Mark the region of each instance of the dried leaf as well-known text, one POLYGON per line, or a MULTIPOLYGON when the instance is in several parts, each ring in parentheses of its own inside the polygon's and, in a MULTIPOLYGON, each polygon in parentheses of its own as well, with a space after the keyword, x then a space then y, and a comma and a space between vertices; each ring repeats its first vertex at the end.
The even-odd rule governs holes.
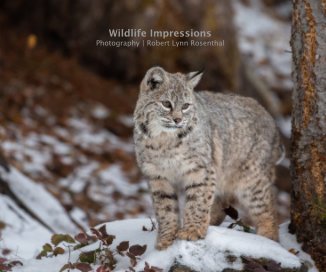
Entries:
POLYGON ((90 263, 90 264, 95 262, 96 260, 96 251, 94 250, 92 251, 84 252, 80 253, 79 258, 80 262, 85 263, 90 263))
POLYGON ((4 256, 10 254, 11 252, 11 250, 6 248, 2 250, 2 253, 4 256))
POLYGON ((52 245, 53 243, 56 247, 59 243, 64 242, 71 243, 75 243, 75 241, 70 235, 66 234, 54 234, 51 239, 52 245))
POLYGON ((83 272, 87 272, 92 271, 92 266, 91 268, 90 264, 86 263, 75 263, 74 265, 75 269, 77 269, 83 272))
POLYGON ((106 225, 104 225, 99 228, 100 229, 91 228, 92 233, 100 240, 102 241, 104 245, 111 245, 116 236, 112 235, 109 235, 106 230, 106 225))
POLYGON ((104 245, 110 246, 108 245, 111 245, 113 241, 116 237, 113 235, 108 235, 104 238, 100 240, 104 243, 104 245))
POLYGON ((134 245, 129 248, 129 252, 135 256, 141 256, 146 251, 147 245, 139 246, 141 245, 134 245))
POLYGON ((96 272, 111 272, 112 270, 110 268, 106 267, 103 265, 101 265, 101 266, 97 268, 96 272))
POLYGON ((77 269, 83 272, 87 272, 92 271, 92 266, 91 268, 90 264, 86 263, 70 263, 66 264, 61 268, 59 272, 61 272, 68 269, 77 269))
POLYGON ((100 235, 104 238, 105 238, 109 235, 108 234, 106 230, 106 225, 104 225, 102 226, 97 230, 102 234, 100 235))
POLYGON ((36 257, 36 259, 41 259, 42 257, 46 257, 47 256, 47 252, 42 250, 36 257))
POLYGON ((9 271, 12 269, 10 267, 4 264, 0 264, 0 271, 9 271))
POLYGON ((115 268, 117 261, 114 256, 113 252, 111 250, 107 249, 105 249, 105 254, 106 258, 108 261, 108 263, 107 264, 109 268, 113 270, 115 268))
POLYGON ((93 228, 90 229, 92 233, 96 236, 97 239, 101 239, 101 234, 97 229, 93 228))
POLYGON ((90 238, 86 233, 80 233, 78 234, 74 237, 76 241, 77 241, 82 244, 87 244, 89 242, 90 238))
POLYGON ((47 243, 42 246, 44 247, 42 247, 44 252, 52 252, 52 250, 53 250, 51 245, 48 243, 47 243))
POLYGON ((54 256, 61 255, 65 253, 65 250, 61 247, 56 247, 53 252, 54 256))
POLYGON ((125 254, 129 257, 131 265, 132 265, 132 267, 136 266, 137 262, 137 260, 135 256, 136 255, 134 255, 129 252, 128 252, 125 254))
POLYGON ((74 269, 74 265, 70 263, 66 264, 61 268, 59 272, 63 272, 65 270, 70 269, 74 269))
POLYGON ((49 252, 52 252, 53 250, 52 245, 51 245, 48 243, 47 243, 43 245, 42 250, 37 256, 36 259, 41 259, 43 257, 47 257, 49 252))
POLYGON ((116 248, 119 252, 128 250, 129 246, 129 241, 122 241, 116 248))

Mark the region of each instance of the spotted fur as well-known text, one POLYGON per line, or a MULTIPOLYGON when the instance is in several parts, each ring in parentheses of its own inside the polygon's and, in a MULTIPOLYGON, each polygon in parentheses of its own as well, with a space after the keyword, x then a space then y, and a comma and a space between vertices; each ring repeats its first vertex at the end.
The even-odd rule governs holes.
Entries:
POLYGON ((253 99, 239 96, 205 92, 194 92, 194 88, 198 83, 202 75, 197 73, 183 74, 179 73, 171 74, 159 67, 152 67, 146 74, 141 84, 139 97, 134 114, 135 125, 134 137, 137 161, 144 175, 148 178, 159 228, 156 248, 161 249, 168 247, 175 239, 196 240, 205 237, 209 223, 219 225, 225 217, 224 208, 234 201, 239 202, 242 207, 246 209, 256 226, 258 234, 277 240, 278 235, 274 204, 274 197, 272 187, 274 179, 274 166, 280 155, 279 135, 272 117, 253 99), (178 196, 185 195, 183 218, 179 218, 178 196))

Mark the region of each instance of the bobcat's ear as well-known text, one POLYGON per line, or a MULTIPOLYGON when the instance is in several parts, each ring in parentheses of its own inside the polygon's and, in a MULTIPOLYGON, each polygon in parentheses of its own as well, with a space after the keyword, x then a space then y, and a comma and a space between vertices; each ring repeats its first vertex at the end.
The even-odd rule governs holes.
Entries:
POLYGON ((143 81, 150 89, 150 90, 154 90, 158 88, 163 82, 165 78, 165 72, 163 68, 156 66, 158 67, 153 67, 148 70, 143 81))
POLYGON ((195 88, 201 79, 203 74, 204 70, 200 70, 200 71, 191 72, 186 75, 186 80, 188 84, 192 89, 195 88))

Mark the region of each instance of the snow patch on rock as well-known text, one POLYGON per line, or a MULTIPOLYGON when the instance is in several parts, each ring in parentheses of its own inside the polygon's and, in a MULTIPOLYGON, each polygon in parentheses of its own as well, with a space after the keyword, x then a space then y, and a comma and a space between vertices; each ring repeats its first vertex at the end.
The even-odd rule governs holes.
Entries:
MULTIPOLYGON (((106 224, 107 232, 116 236, 111 248, 114 248, 122 241, 128 241, 133 244, 147 245, 147 249, 135 268, 136 271, 142 271, 146 262, 150 264, 162 268, 166 272, 175 261, 188 266, 197 271, 213 272, 220 271, 226 268, 242 269, 241 256, 246 256, 256 258, 263 258, 272 259, 279 263, 285 268, 297 268, 301 266, 300 259, 289 252, 278 243, 263 237, 256 235, 222 227, 210 226, 206 238, 195 242, 181 241, 178 240, 166 250, 160 251, 155 250, 156 231, 143 231, 143 226, 150 230, 152 222, 148 219, 132 219, 128 220, 116 221, 106 224), (226 256, 231 255, 236 257, 235 261, 231 263, 226 256)), ((57 272, 67 261, 75 262, 82 251, 87 251, 97 249, 100 243, 95 243, 84 248, 70 252, 70 260, 68 253, 63 255, 51 258, 45 258, 41 260, 31 260, 24 262, 24 267, 18 267, 13 271, 20 271, 29 272, 42 271, 46 268, 47 272, 57 272)), ((129 260, 125 258, 117 256, 118 264, 115 270, 121 272, 126 270, 130 265, 129 260)))

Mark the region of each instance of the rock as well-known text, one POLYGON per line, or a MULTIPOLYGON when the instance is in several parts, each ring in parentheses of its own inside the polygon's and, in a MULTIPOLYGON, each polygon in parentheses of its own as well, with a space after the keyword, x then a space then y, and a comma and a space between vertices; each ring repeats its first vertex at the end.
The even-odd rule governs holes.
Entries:
MULTIPOLYGON (((303 264, 300 268, 282 268, 276 263, 270 260, 264 259, 251 259, 251 261, 253 265, 249 266, 245 265, 243 270, 238 270, 230 268, 226 268, 221 271, 222 272, 258 272, 256 271, 263 272, 305 272, 309 271, 307 265, 303 264)), ((169 272, 199 272, 194 270, 193 270, 189 267, 176 262, 169 270, 169 272)), ((220 272, 220 270, 216 270, 216 272, 220 272)))
MULTIPOLYGON (((162 271, 177 272, 248 272, 257 267, 261 269, 254 272, 307 272, 301 268, 301 260, 279 244, 266 238, 253 234, 226 228, 222 226, 218 227, 209 227, 207 235, 205 239, 193 242, 177 240, 169 247, 165 250, 159 251, 155 250, 155 242, 157 234, 157 229, 150 230, 152 226, 152 221, 148 219, 130 219, 106 223, 106 229, 107 233, 115 237, 114 241, 109 247, 113 250, 123 241, 128 241, 130 245, 146 246, 146 250, 137 260, 137 265, 133 267, 135 271, 144 271, 145 266, 164 270, 162 271)), ((54 272, 59 270, 67 262, 68 256, 68 251, 65 255, 39 260, 34 260, 24 264, 24 270, 16 270, 26 272, 43 271, 46 266, 49 272, 54 272)), ((117 259, 120 271, 130 268, 130 259, 126 256, 117 259)), ((70 252, 70 259, 72 263, 76 262, 79 258, 80 251, 74 250, 70 252)), ((96 242, 89 245, 87 250, 95 250, 99 248, 99 244, 96 242)))
POLYGON ((182 264, 176 262, 169 270, 169 272, 198 272, 194 270, 193 270, 190 268, 184 265, 180 265, 182 264))

